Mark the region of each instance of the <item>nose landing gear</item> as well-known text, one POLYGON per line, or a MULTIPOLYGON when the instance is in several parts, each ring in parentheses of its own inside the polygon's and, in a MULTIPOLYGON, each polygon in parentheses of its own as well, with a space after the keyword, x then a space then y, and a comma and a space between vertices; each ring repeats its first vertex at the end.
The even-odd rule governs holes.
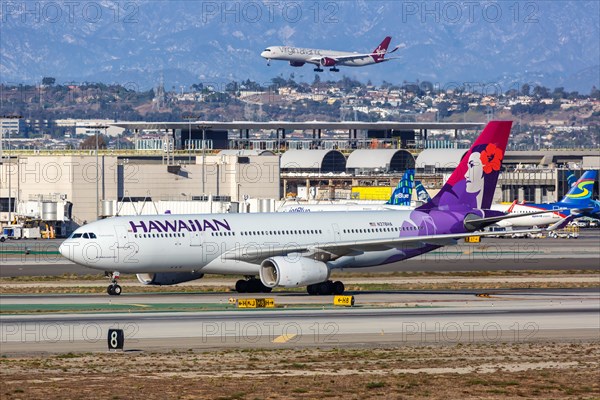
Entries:
POLYGON ((107 288, 107 293, 112 296, 117 296, 121 294, 122 290, 121 286, 118 285, 117 281, 121 274, 117 271, 112 272, 106 271, 104 275, 108 277, 111 279, 111 283, 107 288))

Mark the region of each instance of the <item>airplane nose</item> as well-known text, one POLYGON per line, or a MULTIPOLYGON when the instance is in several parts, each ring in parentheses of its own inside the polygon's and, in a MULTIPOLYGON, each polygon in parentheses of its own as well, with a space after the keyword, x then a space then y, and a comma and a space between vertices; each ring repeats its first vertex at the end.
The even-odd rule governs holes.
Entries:
POLYGON ((61 244, 58 250, 61 255, 66 258, 68 258, 67 255, 67 249, 63 242, 61 244))

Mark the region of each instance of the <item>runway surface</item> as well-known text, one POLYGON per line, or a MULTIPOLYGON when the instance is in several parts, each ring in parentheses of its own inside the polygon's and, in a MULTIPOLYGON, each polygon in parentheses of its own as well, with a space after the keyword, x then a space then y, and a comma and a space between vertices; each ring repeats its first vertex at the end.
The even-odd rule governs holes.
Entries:
POLYGON ((94 352, 107 350, 107 333, 109 328, 124 329, 126 350, 162 350, 200 348, 291 347, 356 345, 363 346, 388 344, 491 342, 598 339, 600 334, 600 288, 589 289, 525 290, 499 290, 488 293, 489 297, 477 297, 475 291, 406 291, 356 294, 356 308, 335 308, 331 306, 332 296, 317 297, 294 293, 279 293, 272 296, 279 308, 256 310, 236 309, 229 305, 230 293, 204 294, 124 295, 118 298, 96 295, 52 295, 0 296, 2 312, 0 316, 0 354, 50 352, 94 352), (72 312, 69 307, 89 308, 90 304, 103 312, 72 312), (63 313, 44 312, 43 307, 65 307, 63 313), (178 312, 169 311, 182 305, 192 311, 178 312), (6 312, 21 308, 20 314, 10 315, 6 312), (23 307, 34 313, 24 314, 23 307), (205 308, 211 311, 194 311, 205 308))
MULTIPOLYGON (((445 247, 410 260, 361 270, 363 272, 418 271, 424 272, 431 271, 527 270, 600 270, 600 230, 596 229, 581 230, 579 239, 508 239, 484 238, 480 244, 470 244, 462 242, 455 246, 445 247)), ((0 277, 31 276, 57 276, 66 274, 83 275, 98 274, 102 272, 80 266, 65 259, 58 253, 58 248, 62 240, 39 241, 10 241, 0 244, 0 277), (29 254, 25 254, 25 249, 29 249, 29 254)), ((347 270, 352 273, 357 270, 347 270)))

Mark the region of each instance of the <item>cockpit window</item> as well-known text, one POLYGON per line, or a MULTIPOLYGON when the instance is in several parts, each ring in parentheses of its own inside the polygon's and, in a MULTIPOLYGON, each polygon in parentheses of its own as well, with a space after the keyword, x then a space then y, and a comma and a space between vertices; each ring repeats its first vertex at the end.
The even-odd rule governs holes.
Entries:
POLYGON ((82 236, 82 234, 80 233, 73 233, 73 236, 72 234, 71 239, 81 238, 82 236))
POLYGON ((84 237, 82 238, 89 239, 89 234, 88 233, 84 233, 83 236, 84 237))
POLYGON ((271 49, 268 48, 264 50, 265 52, 269 51, 270 53, 271 49))
POLYGON ((95 239, 97 238, 95 234, 95 233, 90 232, 89 234, 89 238, 91 239, 95 239))

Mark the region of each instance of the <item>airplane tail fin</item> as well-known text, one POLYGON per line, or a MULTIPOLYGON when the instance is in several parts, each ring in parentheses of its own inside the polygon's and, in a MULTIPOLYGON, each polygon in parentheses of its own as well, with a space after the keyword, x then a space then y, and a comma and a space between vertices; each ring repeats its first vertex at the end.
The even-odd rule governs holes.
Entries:
POLYGON ((425 203, 430 202, 431 198, 429 194, 423 185, 421 181, 415 181, 415 188, 417 195, 417 199, 422 202, 425 203))
POLYGON ((373 52, 373 59, 377 62, 379 62, 383 60, 387 51, 388 48, 391 41, 391 37, 387 36, 379 45, 373 52))
POLYGON ((573 207, 585 207, 591 202, 594 184, 597 176, 597 171, 593 170, 585 172, 570 189, 563 199, 559 201, 573 207))
POLYGON ((577 179, 574 174, 573 171, 568 171, 567 182, 568 187, 571 188, 573 187, 577 180, 577 179))
POLYGON ((393 205, 401 205, 410 206, 412 197, 415 169, 409 169, 405 171, 403 176, 394 190, 390 198, 386 204, 393 205))
POLYGON ((465 153, 458 166, 436 196, 429 202, 419 207, 420 210, 441 209, 490 209, 493 197, 513 121, 491 121, 486 126, 469 150, 465 153))

